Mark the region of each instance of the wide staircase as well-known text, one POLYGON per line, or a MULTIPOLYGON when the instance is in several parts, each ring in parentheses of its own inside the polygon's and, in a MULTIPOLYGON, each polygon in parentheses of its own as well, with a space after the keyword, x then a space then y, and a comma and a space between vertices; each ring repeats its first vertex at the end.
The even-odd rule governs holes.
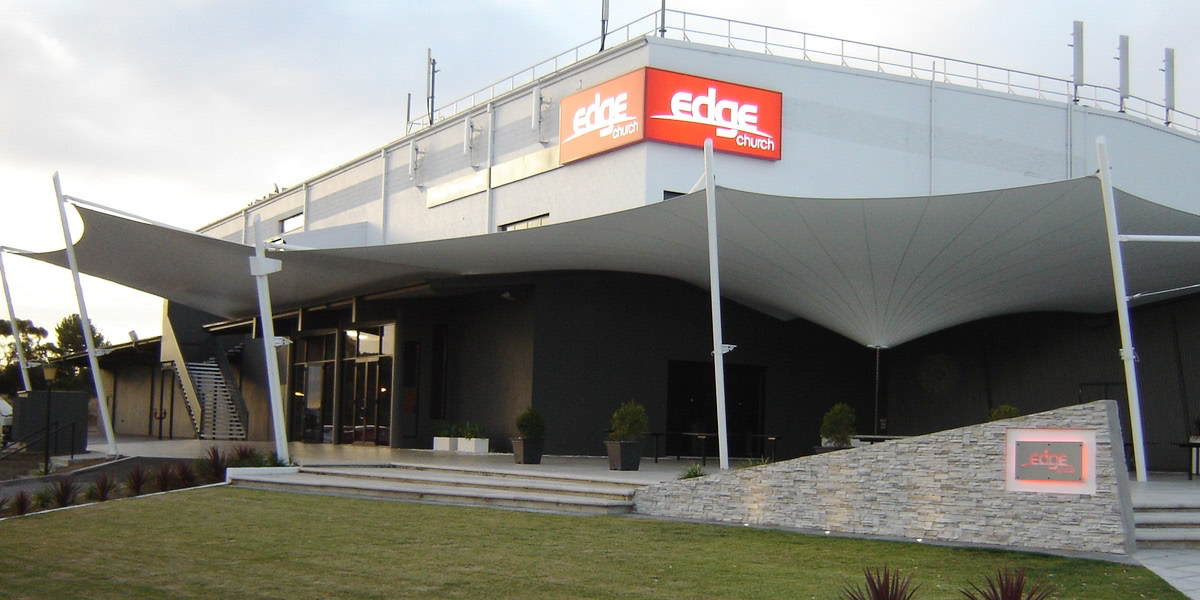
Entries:
POLYGON ((222 440, 246 440, 244 418, 235 402, 234 393, 228 385, 215 357, 203 362, 187 362, 187 371, 191 378, 196 390, 200 407, 199 437, 203 439, 222 440))
POLYGON ((1138 548, 1175 548, 1200 549, 1200 494, 1177 494, 1172 497, 1134 498, 1133 507, 1135 527, 1135 537, 1138 548))
POLYGON ((298 473, 267 475, 232 475, 231 486, 303 493, 493 507, 544 512, 584 514, 618 514, 631 512, 633 493, 644 485, 616 479, 594 479, 512 470, 452 467, 408 464, 394 464, 383 466, 341 466, 301 467, 298 473))

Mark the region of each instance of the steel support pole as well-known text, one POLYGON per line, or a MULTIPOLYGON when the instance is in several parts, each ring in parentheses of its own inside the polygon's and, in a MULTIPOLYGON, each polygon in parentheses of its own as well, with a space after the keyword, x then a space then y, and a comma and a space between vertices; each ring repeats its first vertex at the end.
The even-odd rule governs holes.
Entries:
POLYGON ((708 244, 714 368, 720 466, 722 470, 729 470, 725 387, 723 361, 724 346, 722 338, 722 328, 716 214, 716 203, 715 180, 713 160, 713 142, 710 138, 705 140, 704 153, 708 244))
POLYGON ((1099 171, 1112 268, 1119 326, 1122 346, 1120 353, 1124 365, 1129 413, 1133 439, 1136 477, 1139 482, 1146 482, 1145 450, 1136 365, 1136 357, 1132 337, 1122 253, 1120 245, 1115 200, 1105 137, 1100 135, 1096 141, 1099 171))
POLYGON ((33 391, 28 371, 28 365, 24 353, 22 341, 20 337, 18 322, 15 316, 11 294, 9 288, 3 263, 3 257, 4 251, 0 247, 0 280, 6 300, 7 308, 10 324, 15 342, 15 346, 21 374, 25 390, 29 392, 33 391))
POLYGON ((67 219, 65 199, 61 191, 61 186, 58 173, 54 173, 53 180, 64 238, 65 250, 73 278, 80 314, 81 326, 88 355, 93 383, 108 445, 110 455, 119 455, 110 413, 100 377, 100 372, 93 335, 80 280, 80 275, 67 219))
POLYGON ((254 256, 249 259, 251 273, 255 278, 262 326, 264 351, 267 364, 267 371, 276 453, 279 460, 286 464, 290 463, 283 412, 282 395, 279 379, 279 370, 268 279, 269 274, 282 270, 282 261, 265 257, 265 233, 262 227, 261 215, 254 215, 254 223, 256 243, 254 256))

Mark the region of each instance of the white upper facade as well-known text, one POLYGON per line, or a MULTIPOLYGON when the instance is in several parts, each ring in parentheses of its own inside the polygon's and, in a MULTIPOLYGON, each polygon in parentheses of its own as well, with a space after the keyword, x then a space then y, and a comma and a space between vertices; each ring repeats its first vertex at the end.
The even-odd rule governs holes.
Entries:
POLYGON ((1129 193, 1169 206, 1200 214, 1200 201, 1188 194, 1200 186, 1200 138, 1148 119, 1073 102, 1063 94, 981 90, 979 82, 927 71, 909 76, 654 37, 641 37, 556 71, 436 123, 203 229, 206 234, 232 241, 253 242, 253 216, 260 215, 270 234, 304 247, 336 247, 424 241, 493 233, 529 220, 537 224, 560 223, 651 204, 692 188, 702 171, 701 149, 648 140, 562 165, 558 164, 560 103, 566 97, 647 66, 782 93, 781 160, 773 161, 728 154, 716 155, 718 184, 759 193, 818 198, 914 197, 1015 187, 1082 177, 1096 172, 1095 138, 1106 135, 1116 184, 1129 193))

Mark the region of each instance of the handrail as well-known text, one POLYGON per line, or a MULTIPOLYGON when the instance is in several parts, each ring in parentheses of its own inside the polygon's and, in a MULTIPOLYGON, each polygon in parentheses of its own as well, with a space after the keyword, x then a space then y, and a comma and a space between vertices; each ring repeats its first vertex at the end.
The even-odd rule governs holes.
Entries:
POLYGON ((25 451, 30 446, 40 441, 46 440, 46 449, 47 455, 54 454, 49 451, 50 437, 53 436, 53 443, 56 451, 58 447, 58 434, 65 429, 70 429, 70 455, 73 460, 76 453, 75 436, 75 420, 61 425, 56 421, 51 426, 50 431, 43 427, 18 441, 12 442, 10 446, 21 446, 8 451, 0 456, 1 462, 25 451))
MULTIPOLYGON (((659 23, 661 11, 657 10, 633 21, 608 35, 614 44, 639 37, 657 35, 661 31, 669 38, 703 44, 865 70, 1034 98, 1061 101, 1139 117, 1194 136, 1200 136, 1200 117, 1139 96, 1128 96, 1122 104, 1119 90, 1091 84, 1076 85, 1071 80, 907 50, 688 12, 668 9, 663 17, 673 24, 659 23)), ((500 96, 577 63, 583 58, 598 52, 600 38, 596 37, 584 43, 433 110, 433 124, 466 112, 500 96)), ((405 136, 431 127, 427 112, 413 118, 406 126, 405 136)))

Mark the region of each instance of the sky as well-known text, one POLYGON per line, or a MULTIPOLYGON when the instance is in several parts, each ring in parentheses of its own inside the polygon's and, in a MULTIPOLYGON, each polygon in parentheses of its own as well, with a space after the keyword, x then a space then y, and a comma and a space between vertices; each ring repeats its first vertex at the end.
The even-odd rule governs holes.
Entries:
MULTIPOLYGON (((421 105, 427 48, 438 62, 437 105, 462 97, 599 36, 601 1, 563 0, 338 0, 0 0, 0 245, 35 251, 64 247, 51 178, 58 171, 66 194, 192 230, 234 212, 278 187, 289 187, 403 136, 407 93, 421 105)), ((1193 27, 1200 19, 1200 3, 1189 0, 842 0, 838 2, 667 0, 668 9, 772 26, 1069 79, 1072 71, 1071 22, 1085 22, 1085 76, 1088 83, 1117 88, 1117 36, 1131 36, 1132 94, 1162 103, 1162 48, 1176 48, 1176 107, 1200 115, 1200 45, 1193 27)), ((48 328, 78 309, 69 271, 13 255, 2 256, 16 316, 48 328)), ((135 330, 142 339, 161 333, 162 300, 84 275, 83 286, 90 318, 111 342, 121 343, 135 330)), ((611 0, 610 32, 660 8, 660 0, 611 0)), ((82 225, 70 210, 74 238, 82 225)))

